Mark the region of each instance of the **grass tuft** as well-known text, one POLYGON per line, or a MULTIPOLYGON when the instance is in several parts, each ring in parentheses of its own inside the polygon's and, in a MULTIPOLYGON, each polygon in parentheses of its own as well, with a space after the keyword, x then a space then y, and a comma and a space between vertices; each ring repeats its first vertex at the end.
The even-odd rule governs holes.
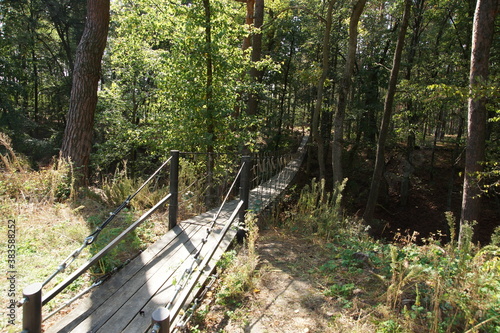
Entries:
POLYGON ((255 287, 255 273, 259 260, 255 250, 255 242, 258 236, 258 230, 255 217, 247 214, 246 223, 248 230, 245 240, 242 253, 237 257, 233 252, 228 252, 232 260, 229 264, 227 261, 228 257, 227 254, 222 262, 226 268, 223 275, 221 283, 221 288, 217 296, 217 303, 223 305, 230 307, 239 306, 247 293, 255 287))

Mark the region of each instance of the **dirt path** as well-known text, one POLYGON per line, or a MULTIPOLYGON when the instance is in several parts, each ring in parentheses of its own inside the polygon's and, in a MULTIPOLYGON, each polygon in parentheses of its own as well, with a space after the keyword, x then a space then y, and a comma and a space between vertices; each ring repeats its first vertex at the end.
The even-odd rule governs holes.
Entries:
POLYGON ((242 310, 247 313, 242 318, 231 319, 225 329, 226 332, 270 332, 325 332, 328 325, 328 320, 332 315, 328 309, 328 300, 317 287, 312 284, 303 273, 309 270, 315 266, 313 246, 298 242, 292 238, 285 242, 284 237, 273 231, 262 233, 256 246, 256 250, 260 258, 259 274, 260 278, 253 292, 250 296, 246 308, 242 310))
POLYGON ((228 311, 226 307, 219 305, 213 305, 205 317, 206 326, 199 328, 200 332, 255 333, 356 332, 371 332, 369 323, 356 322, 353 326, 352 319, 348 318, 353 309, 345 312, 333 298, 324 295, 325 286, 315 273, 322 263, 325 257, 325 249, 307 240, 295 238, 289 235, 285 235, 275 230, 268 230, 260 233, 256 246, 256 251, 259 257, 259 264, 257 268, 257 281, 254 288, 248 295, 241 306, 233 310, 228 311))

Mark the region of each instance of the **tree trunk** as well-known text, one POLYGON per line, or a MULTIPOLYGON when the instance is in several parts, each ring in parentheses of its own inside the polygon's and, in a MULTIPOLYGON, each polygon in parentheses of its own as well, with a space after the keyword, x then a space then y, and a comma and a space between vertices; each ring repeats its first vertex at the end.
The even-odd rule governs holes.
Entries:
MULTIPOLYGON (((416 109, 415 104, 411 99, 406 102, 406 109, 409 114, 408 119, 408 127, 407 144, 403 164, 403 175, 401 183, 400 196, 400 204, 403 208, 407 205, 409 197, 410 183, 410 178, 414 171, 413 158, 416 141, 416 136, 415 132, 420 117, 416 109)), ((411 41, 409 46, 405 79, 409 82, 411 82, 412 69, 414 65, 417 49, 420 42, 420 37, 425 27, 423 24, 424 20, 425 0, 414 1, 414 6, 413 31, 411 41)))
POLYGON ((86 181, 88 176, 88 170, 92 141, 92 136, 95 110, 97 102, 97 91, 101 68, 101 61, 106 42, 109 25, 110 11, 110 0, 87 0, 87 18, 83 35, 77 48, 70 101, 68 116, 62 144, 61 153, 62 157, 70 159, 81 176, 80 181, 86 181))
POLYGON ((480 86, 481 82, 485 82, 488 76, 489 58, 491 45, 493 40, 494 28, 494 21, 499 9, 499 0, 478 0, 476 7, 472 32, 472 43, 470 73, 470 83, 471 96, 468 102, 468 133, 466 150, 465 171, 463 190, 462 209, 460 223, 461 226, 460 241, 462 237, 462 227, 465 221, 479 221, 480 215, 480 199, 481 190, 477 183, 477 173, 483 170, 482 162, 485 160, 485 144, 487 121, 486 98, 478 96, 474 94, 474 88, 480 86))
MULTIPOLYGON (((294 46, 295 37, 292 33, 292 38, 290 47, 290 51, 286 63, 284 67, 283 90, 280 97, 279 112, 278 123, 278 127, 277 125, 278 131, 276 137, 275 150, 278 150, 281 142, 281 138, 283 129, 283 119, 285 112, 285 102, 287 95, 287 91, 289 80, 291 65, 294 54, 295 44, 294 46)), ((289 109, 290 103, 287 103, 288 111, 289 109)))
POLYGON ((203 0, 203 5, 205 13, 205 51, 206 57, 205 61, 206 71, 205 96, 207 131, 208 136, 207 141, 207 147, 206 147, 208 155, 207 162, 207 186, 206 203, 207 207, 212 207, 216 202, 216 197, 215 186, 213 180, 214 176, 213 175, 215 164, 214 157, 213 157, 215 141, 215 122, 213 100, 213 64, 212 53, 211 18, 211 8, 209 0, 203 0))
MULTIPOLYGON (((252 46, 251 59, 252 63, 256 63, 261 60, 262 46, 262 33, 258 32, 253 35, 252 42, 252 46)), ((264 0, 255 0, 254 25, 255 28, 258 29, 262 28, 264 16, 264 0)), ((249 95, 247 106, 247 115, 257 115, 258 99, 258 93, 251 91, 249 95)), ((253 84, 260 83, 262 76, 262 71, 257 69, 254 65, 250 70, 250 77, 253 84)))
POLYGON ((455 146, 452 153, 451 164, 451 170, 449 176, 447 196, 446 207, 446 211, 452 211, 452 201, 454 186, 454 179, 456 176, 456 171, 458 163, 462 159, 460 158, 461 152, 460 154, 461 147, 460 143, 462 138, 465 119, 462 115, 461 109, 458 116, 459 120, 459 125, 455 141, 455 146))
POLYGON ((343 77, 340 83, 337 109, 335 115, 333 124, 334 128, 333 146, 332 151, 333 179, 334 184, 337 183, 341 183, 343 179, 342 163, 343 141, 344 132, 343 128, 348 96, 351 85, 351 82, 354 69, 355 59, 357 46, 358 26, 359 19, 367 0, 358 0, 353 9, 349 25, 349 38, 348 51, 346 59, 346 64, 343 77))
POLYGON ((314 110, 312 118, 312 136, 317 148, 318 160, 320 172, 320 179, 326 179, 326 168, 324 154, 324 145, 323 138, 320 133, 319 123, 321 110, 322 108, 324 84, 328 74, 329 68, 330 40, 330 35, 332 23, 332 19, 333 7, 336 1, 337 0, 331 0, 328 5, 325 30, 323 39, 322 58, 322 73, 317 86, 317 96, 314 110))
POLYGON ((405 10, 404 8, 403 20, 399 34, 393 61, 393 66, 391 71, 388 89, 385 101, 383 117, 380 128, 379 136, 377 144, 376 161, 371 183, 369 195, 363 217, 365 223, 370 224, 373 218, 375 207, 377 202, 379 189, 385 163, 385 144, 388 134, 397 82, 401 60, 402 52, 411 9, 411 0, 405 0, 405 10))
MULTIPOLYGON (((246 14, 245 23, 248 27, 249 31, 250 30, 254 23, 254 22, 255 0, 246 0, 246 14)), ((243 39, 242 50, 247 50, 252 44, 252 39, 251 41, 252 35, 250 34, 243 39)))

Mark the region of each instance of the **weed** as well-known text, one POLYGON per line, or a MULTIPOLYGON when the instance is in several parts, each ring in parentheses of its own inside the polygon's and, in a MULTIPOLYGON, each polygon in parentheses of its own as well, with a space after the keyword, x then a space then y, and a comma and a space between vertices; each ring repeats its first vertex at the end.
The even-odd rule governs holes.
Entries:
POLYGON ((333 193, 328 193, 325 188, 325 180, 317 182, 314 178, 309 186, 305 186, 301 192, 297 205, 292 213, 289 221, 286 226, 291 229, 307 234, 315 234, 321 237, 328 239, 334 236, 338 230, 344 228, 346 221, 343 216, 340 203, 342 198, 342 192, 345 186, 347 179, 337 186, 333 193))
POLYGON ((434 333, 449 332, 500 332, 500 255, 499 240, 500 229, 493 235, 491 244, 480 249, 472 241, 474 223, 461 224, 460 235, 456 235, 456 221, 451 213, 446 213, 445 217, 449 227, 449 244, 441 244, 442 234, 424 240, 424 245, 416 245, 417 234, 397 234, 392 244, 383 244, 368 236, 362 223, 342 217, 332 198, 336 195, 325 193, 322 183, 313 183, 302 191, 296 208, 286 216, 290 219, 285 225, 293 231, 299 231, 305 236, 310 235, 317 240, 319 235, 325 241, 331 257, 311 272, 318 275, 331 285, 325 289, 324 294, 336 298, 339 305, 344 307, 351 305, 352 291, 358 286, 369 291, 372 305, 384 298, 386 312, 377 314, 385 319, 377 322, 377 332, 402 332, 425 331, 434 333))
POLYGON ((404 332, 403 329, 397 321, 390 319, 379 324, 376 333, 400 333, 404 332))
POLYGON ((16 200, 21 200, 36 203, 45 202, 49 203, 60 202, 69 199, 74 199, 74 173, 70 164, 63 159, 55 159, 51 165, 39 171, 34 171, 30 170, 28 163, 23 157, 17 156, 10 146, 10 139, 4 134, 0 132, 0 146, 3 146, 7 152, 4 156, 0 152, 0 165, 6 172, 0 173, 0 195, 16 200))
MULTIPOLYGON (((104 178, 102 188, 105 202, 110 206, 115 207, 119 205, 127 199, 131 195, 135 193, 143 185, 144 180, 137 178, 130 178, 127 169, 127 163, 125 160, 121 169, 117 167, 113 176, 111 179, 104 178)), ((150 208, 163 198, 169 192, 169 188, 166 185, 162 186, 156 182, 151 183, 146 186, 140 191, 136 195, 130 203, 130 207, 138 210, 142 210, 150 208)))
POLYGON ((325 295, 335 297, 341 297, 348 298, 352 296, 352 293, 356 286, 352 283, 348 283, 346 284, 335 284, 331 286, 330 286, 329 290, 325 292, 325 295))
POLYGON ((258 228, 256 224, 256 220, 254 216, 247 214, 246 225, 248 229, 247 236, 245 240, 245 250, 244 256, 234 256, 230 254, 226 256, 226 259, 233 259, 230 264, 226 263, 223 265, 229 266, 223 276, 221 284, 222 287, 217 295, 217 302, 220 304, 232 307, 241 305, 243 297, 246 293, 254 287, 255 283, 254 279, 255 279, 254 273, 258 262, 258 257, 255 252, 255 242, 258 235, 258 228))

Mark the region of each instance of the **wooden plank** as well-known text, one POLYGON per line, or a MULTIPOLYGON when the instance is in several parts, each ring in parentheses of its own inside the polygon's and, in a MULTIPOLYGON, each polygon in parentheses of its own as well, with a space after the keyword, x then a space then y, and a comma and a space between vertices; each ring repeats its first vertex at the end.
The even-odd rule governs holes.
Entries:
MULTIPOLYGON (((168 301, 172 294, 171 290, 164 288, 154 295, 154 296, 142 309, 146 315, 144 316, 136 315, 130 323, 124 328, 123 332, 128 333, 147 332, 151 324, 151 314, 159 307, 164 307, 168 301)), ((186 303, 188 304, 193 300, 198 291, 205 282, 205 281, 213 270, 217 262, 235 237, 236 229, 233 229, 227 236, 225 240, 210 263, 204 271, 203 269, 203 275, 200 279, 190 298, 189 297, 186 303)), ((174 326, 179 318, 177 316, 172 323, 174 326)), ((214 243, 211 239, 207 244, 214 243)), ((177 298, 181 296, 180 294, 177 298)))
POLYGON ((110 298, 116 296, 117 292, 121 288, 134 278, 146 265, 150 265, 156 257, 170 247, 178 247, 183 241, 178 239, 179 235, 191 235, 199 230, 202 226, 197 223, 191 223, 187 221, 175 227, 154 244, 148 248, 115 275, 96 290, 91 296, 87 298, 74 310, 61 321, 55 325, 47 329, 46 333, 59 332, 69 332, 74 329, 77 325, 88 317, 110 298))
MULTIPOLYGON (((206 226, 211 223, 218 210, 213 210, 183 222, 146 250, 123 269, 98 289, 68 316, 62 321, 48 329, 47 332, 85 332, 92 331, 101 326, 118 311, 124 302, 138 291, 149 277, 166 265, 170 258, 175 257, 171 264, 177 263, 189 255, 189 251, 182 254, 179 250, 185 251, 189 238, 200 241, 206 234, 206 226)), ((227 203, 221 215, 221 219, 228 214, 224 210, 233 208, 235 203, 227 203)), ((192 246, 192 251, 196 248, 192 246)))
MULTIPOLYGON (((181 275, 190 264, 190 255, 194 254, 197 248, 201 243, 201 239, 205 236, 205 232, 201 231, 194 235, 185 243, 183 248, 179 249, 173 258, 177 259, 171 261, 172 257, 166 258, 160 262, 155 264, 154 270, 147 280, 137 279, 136 284, 141 284, 140 288, 134 288, 135 292, 131 295, 123 296, 114 303, 110 303, 109 307, 114 309, 113 316, 109 317, 104 323, 94 323, 95 319, 93 319, 93 330, 97 329, 102 332, 121 331, 127 326, 134 317, 138 316, 142 313, 146 314, 143 309, 146 304, 161 290, 165 290, 169 293, 173 293, 175 288, 173 283, 177 276, 181 275)), ((155 309, 162 304, 159 303, 154 306, 155 309)), ((150 312, 146 315, 150 316, 150 312)))
MULTIPOLYGON (((99 328, 99 332, 122 331, 127 325, 137 321, 138 325, 146 330, 150 323, 151 313, 160 306, 163 306, 172 299, 176 291, 175 280, 179 281, 185 271, 191 267, 194 261, 192 256, 202 247, 202 241, 208 234, 202 230, 191 237, 191 243, 193 247, 189 253, 184 253, 184 256, 180 258, 185 258, 184 262, 173 269, 166 267, 166 269, 157 270, 154 276, 149 279, 138 291, 123 304, 120 308, 103 326, 99 328)), ((224 206, 223 213, 219 219, 221 222, 215 225, 213 231, 208 238, 208 242, 203 245, 203 250, 200 254, 204 255, 213 248, 212 244, 215 243, 215 238, 222 228, 227 222, 225 215, 229 212, 228 208, 234 206, 232 203, 224 206)), ((179 259, 177 255, 175 259, 179 259)))
MULTIPOLYGON (((178 279, 182 274, 183 270, 191 265, 190 256, 199 248, 201 240, 206 236, 206 227, 212 225, 213 217, 219 211, 215 209, 183 222, 167 233, 103 285, 60 322, 45 331, 49 333, 58 332, 146 332, 151 322, 151 314, 158 306, 163 306, 175 293, 173 285, 174 279, 178 279)), ((256 213, 266 208, 288 185, 298 171, 304 156, 306 140, 304 139, 299 150, 299 156, 286 165, 283 171, 255 189, 251 190, 249 209, 256 213)), ((188 301, 193 299, 197 291, 214 268, 216 263, 228 247, 235 236, 237 230, 233 228, 228 234, 205 270, 201 273, 202 277, 188 301)), ((205 256, 215 242, 218 233, 237 204, 236 200, 226 204, 220 211, 221 215, 217 226, 211 234, 202 254, 205 256)), ((174 323, 179 320, 178 316, 174 319, 174 323)))
MULTIPOLYGON (((129 318, 133 313, 135 307, 138 313, 142 306, 138 303, 150 297, 155 290, 149 291, 148 285, 159 283, 163 278, 161 276, 159 282, 157 272, 165 270, 175 272, 176 267, 169 267, 176 262, 169 260, 174 257, 178 259, 186 257, 194 248, 189 238, 186 234, 182 234, 177 237, 178 241, 169 248, 166 253, 152 261, 149 265, 145 265, 137 275, 124 286, 118 290, 115 297, 110 298, 99 307, 99 311, 94 312, 72 331, 75 332, 88 332, 89 329, 94 332, 98 330, 104 325, 113 317, 120 313, 126 312, 129 318), (132 299, 136 304, 129 305, 132 299)), ((117 326, 113 331, 119 332, 122 329, 117 326)), ((127 318, 123 316, 118 321, 123 322, 127 318)))

